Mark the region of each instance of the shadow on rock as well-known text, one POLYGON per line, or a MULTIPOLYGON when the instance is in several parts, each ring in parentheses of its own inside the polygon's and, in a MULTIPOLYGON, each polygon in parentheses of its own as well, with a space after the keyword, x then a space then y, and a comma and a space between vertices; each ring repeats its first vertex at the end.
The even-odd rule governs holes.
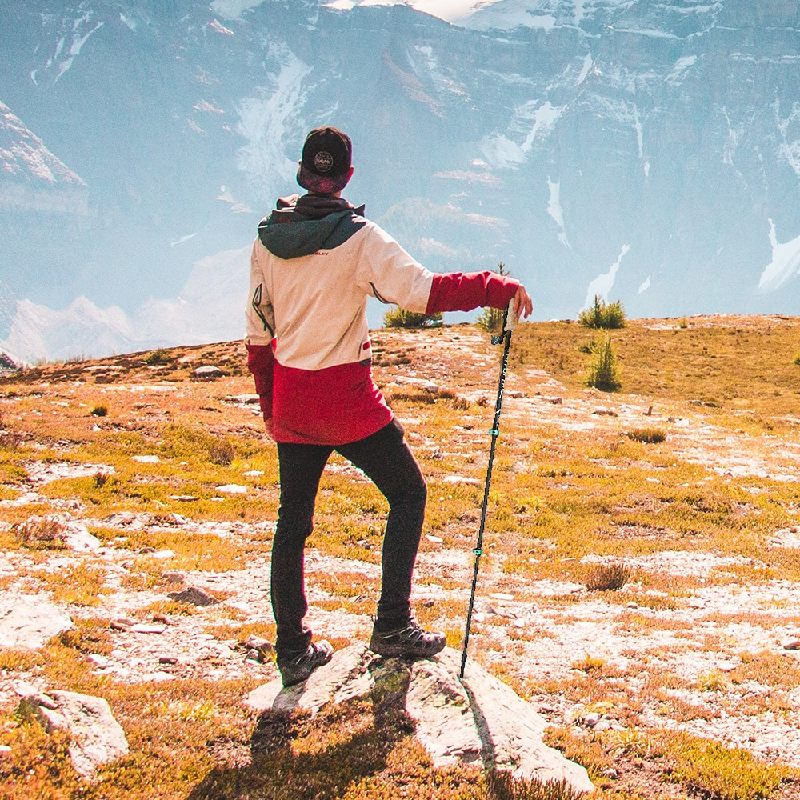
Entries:
POLYGON ((383 670, 377 664, 373 676, 375 683, 369 696, 351 700, 324 710, 316 716, 301 712, 285 713, 268 710, 259 716, 250 741, 251 762, 246 766, 214 768, 188 796, 186 800, 224 800, 264 798, 271 800, 316 800, 323 797, 332 800, 343 795, 349 787, 386 769, 388 756, 400 740, 413 733, 414 727, 404 709, 410 674, 383 670))

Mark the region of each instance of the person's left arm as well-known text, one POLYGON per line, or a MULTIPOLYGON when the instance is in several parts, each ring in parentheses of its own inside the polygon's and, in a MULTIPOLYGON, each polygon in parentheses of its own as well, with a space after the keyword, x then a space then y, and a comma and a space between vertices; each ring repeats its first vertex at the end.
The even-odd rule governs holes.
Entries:
POLYGON ((262 413, 268 433, 271 429, 274 356, 272 348, 275 326, 273 307, 266 286, 261 260, 263 245, 256 239, 251 254, 250 277, 250 289, 246 311, 246 343, 248 368, 253 375, 262 413))

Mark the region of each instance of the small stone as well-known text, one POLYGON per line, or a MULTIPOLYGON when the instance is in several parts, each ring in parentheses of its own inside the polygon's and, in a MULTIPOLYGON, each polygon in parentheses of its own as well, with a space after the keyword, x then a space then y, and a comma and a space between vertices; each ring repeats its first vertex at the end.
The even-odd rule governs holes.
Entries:
POLYGON ((581 716, 579 721, 583 723, 586 727, 595 728, 601 720, 600 714, 595 712, 591 712, 581 716))
POLYGON ((182 573, 178 572, 166 572, 161 575, 165 583, 184 583, 185 577, 182 573))
POLYGON ((163 634, 166 630, 167 626, 164 623, 156 624, 139 623, 134 625, 130 629, 132 632, 146 634, 163 634))
POLYGON ((204 365, 198 367, 193 370, 192 375, 196 380, 214 380, 225 376, 225 373, 218 367, 211 365, 204 365))
POLYGON ((460 484, 480 486, 482 482, 479 479, 455 474, 446 476, 443 480, 443 483, 452 484, 460 484))
POLYGON ((443 539, 440 537, 435 536, 431 534, 426 534, 426 539, 431 542, 436 544, 440 544, 443 543, 443 539))
POLYGON ((593 726, 593 730, 598 731, 603 731, 612 729, 613 723, 606 719, 601 719, 593 726))
POLYGON ((248 491, 248 487, 243 485, 235 484, 229 484, 225 485, 222 485, 215 487, 216 491, 227 494, 246 494, 248 491))
POLYGON ((800 639, 793 639, 784 644, 783 646, 783 650, 794 651, 800 650, 800 639))
POLYGON ((244 644, 247 649, 254 650, 259 652, 270 653, 274 652, 274 645, 267 639, 250 634, 244 644))
POLYGON ((173 495, 169 498, 178 502, 195 502, 199 500, 199 498, 195 496, 191 495, 173 495))
POLYGON ((179 658, 172 656, 159 656, 159 664, 170 665, 174 665, 179 663, 179 658))
POLYGON ((191 586, 179 592, 174 592, 167 594, 171 599, 180 602, 202 607, 218 604, 220 601, 204 590, 196 587, 191 586))
POLYGON ((265 474, 263 470, 250 470, 242 474, 246 477, 259 477, 265 474))
POLYGON ((110 621, 110 628, 114 630, 127 631, 131 629, 135 624, 133 620, 126 618, 121 618, 110 621))
POLYGON ((100 669, 107 669, 110 664, 110 660, 105 656, 101 654, 89 654, 87 658, 100 669))
POLYGON ((140 463, 159 463, 161 458, 157 455, 151 454, 143 454, 141 455, 134 455, 132 458, 133 461, 140 463))

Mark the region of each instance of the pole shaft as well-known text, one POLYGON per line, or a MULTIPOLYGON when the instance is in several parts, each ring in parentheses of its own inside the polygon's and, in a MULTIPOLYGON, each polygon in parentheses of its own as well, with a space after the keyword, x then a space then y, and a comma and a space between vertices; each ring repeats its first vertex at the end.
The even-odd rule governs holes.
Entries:
POLYGON ((511 330, 503 330, 504 348, 498 385, 498 389, 491 435, 491 441, 485 483, 480 522, 476 545, 474 549, 475 556, 469 605, 467 615, 459 678, 464 677, 467 658, 469 638, 479 571, 479 560, 482 554, 482 547, 490 493, 491 479, 497 439, 499 435, 499 426, 507 364, 511 341, 511 330))

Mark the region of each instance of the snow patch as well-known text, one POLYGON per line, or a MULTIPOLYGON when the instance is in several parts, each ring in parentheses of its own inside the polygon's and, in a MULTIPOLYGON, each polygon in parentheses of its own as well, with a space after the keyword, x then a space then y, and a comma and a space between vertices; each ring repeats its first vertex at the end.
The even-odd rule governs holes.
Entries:
MULTIPOLYGON (((82 36, 77 33, 83 23, 89 22, 91 18, 91 13, 75 21, 73 25, 73 38, 66 58, 59 64, 59 71, 54 80, 56 82, 70 69, 75 59, 80 53, 87 40, 98 30, 105 24, 102 21, 82 36)), ((61 39, 54 59, 59 57, 62 48, 65 40, 61 39)))
POLYGON ((685 77, 687 71, 697 62, 698 57, 695 55, 681 57, 675 62, 671 71, 665 79, 665 82, 673 85, 677 85, 681 83, 685 77))
MULTIPOLYGON (((553 106, 549 101, 547 101, 533 111, 531 117, 534 123, 532 128, 522 145, 522 149, 524 153, 529 152, 535 142, 538 135, 547 136, 552 130, 558 120, 564 111, 564 107, 553 106)), ((530 112, 530 106, 533 104, 528 103, 518 109, 516 113, 518 118, 525 119, 530 112)))
POLYGON ((170 243, 170 247, 174 247, 184 243, 190 240, 198 234, 196 232, 191 234, 185 235, 170 243))
POLYGON ((630 247, 627 243, 623 245, 617 259, 611 266, 607 273, 601 273, 588 285, 586 299, 583 308, 588 308, 593 304, 595 295, 598 295, 607 300, 614 284, 616 275, 620 267, 622 259, 630 251, 630 247))
POLYGON ((220 186, 220 195, 217 195, 215 199, 221 202, 227 203, 231 207, 231 211, 235 213, 252 213, 252 209, 245 204, 235 198, 228 188, 225 186, 220 186))
POLYGON ((563 215, 563 210, 560 201, 560 181, 553 182, 548 175, 547 179, 549 192, 549 198, 547 212, 559 227, 559 241, 566 247, 572 249, 566 234, 563 215))
POLYGON ((777 241, 776 227, 772 219, 769 219, 770 231, 769 237, 772 250, 772 261, 763 270, 759 281, 758 288, 760 292, 771 292, 779 288, 800 273, 800 236, 782 244, 777 241))
POLYGON ((459 170, 450 170, 448 171, 442 171, 434 173, 434 177, 442 179, 459 181, 474 184, 479 184, 495 186, 499 184, 500 180, 491 173, 459 170))
POLYGON ((227 19, 237 19, 245 11, 263 4, 264 0, 215 0, 211 4, 211 8, 213 12, 227 19))
POLYGON ((193 106, 194 111, 195 110, 206 113, 223 114, 225 113, 223 109, 204 99, 202 99, 193 106))
POLYGON ((207 27, 216 32, 226 36, 235 36, 234 32, 230 29, 221 24, 217 19, 213 19, 210 23, 208 23, 207 27))
POLYGON ((618 28, 612 25, 610 29, 617 33, 625 33, 652 38, 667 39, 680 39, 677 35, 657 29, 645 29, 623 28, 618 28))
POLYGON ((505 0, 499 3, 475 3, 474 12, 458 21, 462 24, 480 30, 496 29, 509 30, 520 27, 525 27, 550 31, 556 26, 556 18, 551 13, 528 0, 505 0))
POLYGON ((259 196, 270 199, 295 178, 297 162, 285 154, 289 145, 299 150, 295 140, 298 131, 304 131, 307 127, 298 114, 304 108, 306 97, 303 87, 304 79, 313 69, 297 57, 284 45, 272 45, 268 53, 282 65, 280 71, 274 78, 274 85, 267 87, 260 87, 256 96, 244 99, 239 109, 239 120, 236 130, 248 141, 238 152, 238 167, 251 177, 259 196))
POLYGON ((643 129, 639 115, 638 107, 634 104, 634 126, 637 137, 637 145, 638 157, 641 161, 643 157, 643 129))
POLYGON ((485 137, 480 144, 481 151, 486 160, 493 166, 500 169, 509 168, 514 168, 525 161, 525 155, 521 147, 504 135, 500 134, 492 137, 485 137))
POLYGON ((795 102, 788 117, 782 118, 780 114, 780 104, 776 97, 773 106, 777 126, 782 140, 779 150, 779 157, 786 160, 796 174, 800 178, 800 139, 790 140, 790 136, 795 135, 789 129, 796 133, 800 128, 800 103, 795 102))
POLYGON ((548 136, 566 107, 552 105, 548 100, 541 104, 536 99, 523 104, 515 109, 513 118, 509 124, 509 133, 518 132, 525 132, 525 137, 519 145, 505 134, 497 134, 483 139, 480 144, 481 151, 491 166, 497 168, 514 168, 523 163, 536 142, 548 136))
POLYGON ((586 53, 581 70, 576 81, 576 86, 580 86, 587 78, 592 68, 594 62, 591 54, 586 53))

